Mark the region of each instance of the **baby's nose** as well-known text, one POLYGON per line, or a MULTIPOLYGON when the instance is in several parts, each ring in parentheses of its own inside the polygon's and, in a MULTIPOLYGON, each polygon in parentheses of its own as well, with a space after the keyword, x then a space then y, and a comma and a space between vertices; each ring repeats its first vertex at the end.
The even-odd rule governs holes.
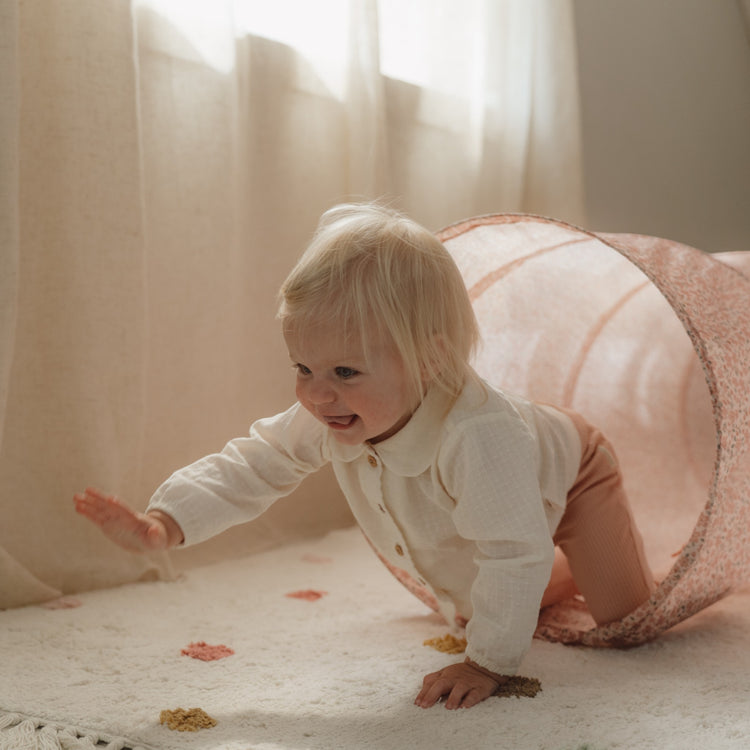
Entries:
POLYGON ((307 392, 307 396, 310 401, 315 404, 325 404, 334 402, 336 399, 336 394, 334 389, 324 382, 310 384, 307 392))

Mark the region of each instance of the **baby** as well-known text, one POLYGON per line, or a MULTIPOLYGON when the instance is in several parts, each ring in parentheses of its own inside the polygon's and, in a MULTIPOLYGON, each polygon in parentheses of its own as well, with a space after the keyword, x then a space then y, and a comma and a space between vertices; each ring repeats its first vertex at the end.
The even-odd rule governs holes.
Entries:
POLYGON ((284 413, 254 422, 247 437, 232 439, 222 450, 174 473, 154 494, 145 513, 137 513, 116 498, 90 488, 74 497, 77 510, 98 525, 109 538, 131 551, 147 551, 198 543, 230 527, 253 519, 329 461, 358 524, 387 566, 450 622, 466 628, 466 659, 426 676, 414 703, 427 709, 443 698, 448 709, 469 708, 489 697, 517 670, 531 642, 540 608, 580 592, 598 625, 619 619, 649 598, 654 584, 624 491, 614 451, 602 434, 574 412, 537 404, 502 391, 481 380, 469 364, 478 340, 478 328, 463 280, 451 256, 433 234, 402 215, 375 204, 337 206, 325 213, 309 246, 280 289, 279 319, 296 375, 296 403, 284 413))

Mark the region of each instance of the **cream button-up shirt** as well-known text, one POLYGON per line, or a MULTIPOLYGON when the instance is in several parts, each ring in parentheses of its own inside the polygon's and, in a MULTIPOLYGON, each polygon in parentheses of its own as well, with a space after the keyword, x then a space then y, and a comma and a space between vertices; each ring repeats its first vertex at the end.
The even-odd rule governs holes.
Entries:
POLYGON ((297 403, 282 414, 253 423, 249 436, 230 441, 220 453, 208 456, 173 474, 156 492, 148 508, 168 512, 182 528, 186 544, 198 543, 233 525, 255 519, 278 498, 291 492, 304 477, 329 461, 357 522, 382 557, 428 590, 448 623, 466 619, 467 655, 481 665, 497 673, 515 674, 534 634, 541 598, 549 579, 554 553, 552 537, 564 511, 567 493, 577 476, 581 455, 580 439, 570 419, 559 411, 501 392, 485 384, 470 383, 453 405, 437 390, 430 391, 408 423, 397 434, 375 445, 348 446, 338 443, 328 429, 297 403))

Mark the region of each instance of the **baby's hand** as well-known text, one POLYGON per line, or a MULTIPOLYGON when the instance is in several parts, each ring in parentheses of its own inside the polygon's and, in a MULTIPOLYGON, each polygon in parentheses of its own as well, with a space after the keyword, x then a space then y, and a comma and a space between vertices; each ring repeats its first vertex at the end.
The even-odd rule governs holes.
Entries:
POLYGON ((454 664, 446 668, 425 676, 422 689, 415 700, 415 704, 423 708, 428 708, 432 706, 443 696, 448 696, 445 705, 446 709, 469 708, 493 695, 501 684, 507 681, 508 677, 488 671, 467 658, 463 663, 454 664))
POLYGON ((114 496, 108 496, 93 488, 87 488, 85 492, 74 495, 75 510, 100 527, 106 537, 129 551, 140 552, 161 551, 181 541, 182 534, 175 522, 162 514, 145 514, 136 512, 114 496), (177 530, 170 527, 169 521, 177 530))

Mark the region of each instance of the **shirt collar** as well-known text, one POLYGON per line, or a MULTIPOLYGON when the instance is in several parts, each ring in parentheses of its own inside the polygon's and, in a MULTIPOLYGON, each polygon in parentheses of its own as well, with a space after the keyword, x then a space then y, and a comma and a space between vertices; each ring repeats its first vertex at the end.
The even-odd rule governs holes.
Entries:
POLYGON ((327 441, 331 457, 334 461, 352 462, 365 453, 372 453, 378 456, 387 468, 402 476, 417 476, 425 471, 434 460, 438 449, 441 424, 450 407, 448 397, 438 389, 434 388, 429 390, 415 412, 405 426, 394 435, 374 445, 369 443, 350 445, 340 443, 329 433, 327 441))
MULTIPOLYGON (((446 418, 456 404, 449 395, 438 388, 431 388, 426 394, 423 400, 408 422, 399 432, 387 439, 374 445, 367 443, 356 445, 341 444, 329 433, 327 442, 331 458, 336 461, 351 462, 368 452, 377 455, 386 467, 399 475, 416 477, 426 471, 436 458, 442 438, 441 433, 446 418)), ((481 385, 475 387, 470 380, 457 400, 463 405, 482 403, 487 394, 481 385)))
POLYGON ((330 456, 332 460, 346 463, 354 461, 368 449, 366 444, 349 445, 338 442, 332 434, 330 429, 326 427, 327 434, 325 438, 330 456))
POLYGON ((402 476, 419 476, 434 462, 438 450, 442 423, 450 408, 450 398, 438 388, 432 388, 427 393, 419 406, 405 426, 394 435, 379 443, 367 446, 368 450, 377 454, 387 468, 402 476))

